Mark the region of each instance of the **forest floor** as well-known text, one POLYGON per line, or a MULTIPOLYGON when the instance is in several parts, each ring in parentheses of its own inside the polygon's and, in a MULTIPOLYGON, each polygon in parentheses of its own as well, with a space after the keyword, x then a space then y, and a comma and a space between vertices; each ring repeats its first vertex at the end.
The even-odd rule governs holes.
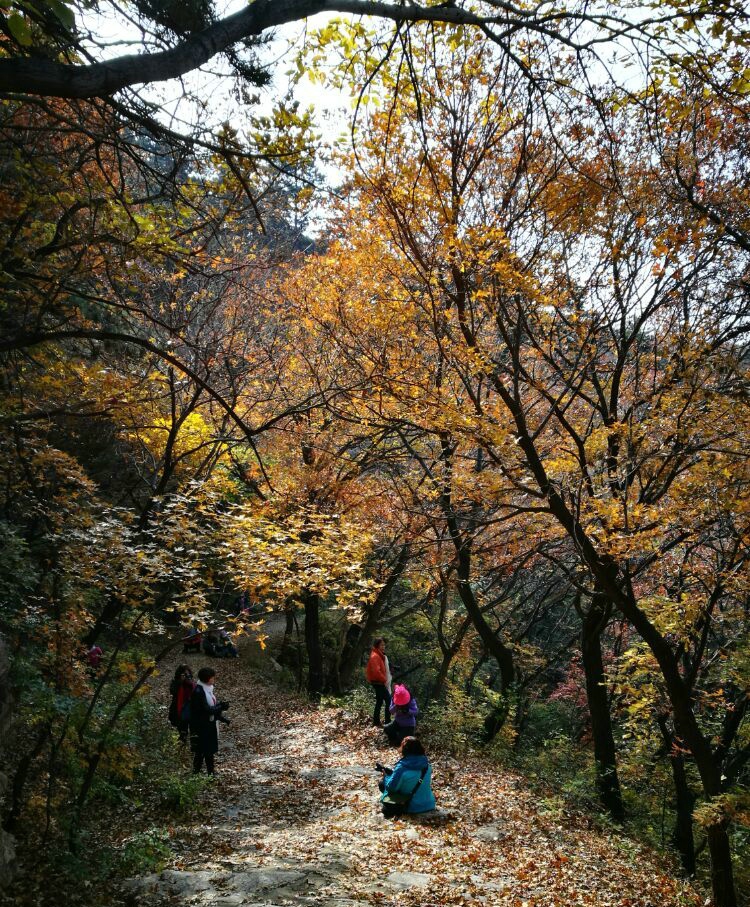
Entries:
MULTIPOLYGON (((273 905, 336 907, 363 905, 501 905, 505 907, 550 907, 576 905, 631 907, 691 907, 702 903, 694 890, 675 879, 655 855, 623 836, 602 831, 583 818, 546 810, 521 779, 473 756, 463 763, 433 753, 434 789, 441 813, 426 821, 413 817, 388 821, 379 814, 375 761, 393 765, 395 755, 380 731, 341 709, 317 709, 264 683, 241 659, 216 662, 218 697, 230 700, 232 725, 222 728, 216 777, 200 795, 195 809, 169 828, 172 859, 163 871, 127 880, 124 895, 131 903, 265 907, 273 905)), ((165 667, 153 690, 166 703, 171 664, 165 667)), ((191 657, 197 668, 204 660, 191 657)), ((189 753, 183 756, 187 773, 189 753)))

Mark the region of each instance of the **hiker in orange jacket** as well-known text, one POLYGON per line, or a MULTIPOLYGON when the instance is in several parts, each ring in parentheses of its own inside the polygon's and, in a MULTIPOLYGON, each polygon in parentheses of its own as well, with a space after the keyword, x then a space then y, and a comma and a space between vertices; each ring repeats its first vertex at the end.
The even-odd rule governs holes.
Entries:
POLYGON ((365 677, 374 689, 375 695, 375 704, 372 724, 376 726, 381 726, 380 715, 381 702, 384 707, 384 720, 388 719, 390 704, 390 694, 387 687, 387 666, 385 654, 385 642, 383 638, 376 638, 373 642, 373 647, 365 671, 365 677))

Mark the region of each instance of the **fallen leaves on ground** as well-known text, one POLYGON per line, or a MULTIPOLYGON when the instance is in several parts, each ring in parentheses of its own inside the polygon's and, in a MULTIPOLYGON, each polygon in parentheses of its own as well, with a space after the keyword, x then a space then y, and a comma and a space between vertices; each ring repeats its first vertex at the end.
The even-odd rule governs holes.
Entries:
MULTIPOLYGON (((378 812, 376 761, 392 764, 396 756, 380 732, 340 709, 318 709, 265 683, 240 661, 221 662, 217 693, 231 701, 232 726, 222 728, 216 780, 187 819, 172 829, 173 869, 189 872, 213 871, 208 892, 183 894, 185 903, 218 897, 227 880, 264 867, 288 867, 307 873, 315 903, 369 903, 383 905, 506 905, 510 907, 556 907, 560 905, 595 905, 599 907, 693 907, 701 902, 694 890, 671 876, 654 855, 624 836, 602 833, 579 818, 543 812, 537 799, 519 777, 474 758, 463 764, 452 758, 432 754, 435 794, 443 814, 438 821, 419 822, 414 817, 387 821, 378 812)), ((283 903, 310 903, 307 892, 282 889, 283 903)), ((226 904, 257 903, 259 898, 235 896, 224 896, 226 904)), ((154 693, 167 701, 168 667, 154 693)))

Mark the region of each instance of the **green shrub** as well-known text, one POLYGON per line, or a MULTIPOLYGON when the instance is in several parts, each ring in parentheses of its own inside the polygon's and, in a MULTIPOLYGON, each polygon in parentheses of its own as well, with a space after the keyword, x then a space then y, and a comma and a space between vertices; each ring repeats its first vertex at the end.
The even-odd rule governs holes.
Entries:
POLYGON ((184 814, 194 807, 203 790, 209 785, 211 780, 209 776, 200 774, 192 774, 188 775, 173 775, 166 780, 163 787, 162 805, 167 809, 178 814, 184 814))
POLYGON ((138 833, 123 841, 118 854, 117 865, 118 870, 123 874, 132 875, 161 870, 170 857, 172 852, 169 841, 169 836, 166 830, 157 828, 151 828, 143 832, 138 833))
POLYGON ((458 755, 465 754, 480 741, 484 725, 486 706, 480 705, 460 687, 449 682, 446 684, 444 701, 437 703, 432 703, 424 713, 420 723, 423 734, 430 748, 458 755))
POLYGON ((573 738, 577 737, 580 731, 580 718, 575 706, 565 700, 541 700, 530 704, 527 714, 523 734, 525 744, 533 748, 545 745, 550 739, 564 737, 573 738))
POLYGON ((374 697, 371 689, 359 686, 340 696, 324 696, 321 700, 320 704, 322 708, 341 708, 355 717, 364 720, 371 717, 374 705, 374 697))

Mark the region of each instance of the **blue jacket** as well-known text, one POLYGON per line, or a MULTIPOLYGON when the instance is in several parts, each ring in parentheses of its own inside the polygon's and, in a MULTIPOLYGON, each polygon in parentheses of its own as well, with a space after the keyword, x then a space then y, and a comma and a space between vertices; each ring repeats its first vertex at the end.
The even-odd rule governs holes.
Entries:
POLYGON ((436 804, 431 787, 432 770, 426 756, 417 755, 403 757, 394 767, 393 771, 384 775, 385 789, 381 801, 387 793, 397 791, 404 793, 410 793, 415 787, 419 780, 422 769, 427 766, 427 771, 422 782, 410 802, 407 811, 409 813, 418 813, 433 810, 436 804))

